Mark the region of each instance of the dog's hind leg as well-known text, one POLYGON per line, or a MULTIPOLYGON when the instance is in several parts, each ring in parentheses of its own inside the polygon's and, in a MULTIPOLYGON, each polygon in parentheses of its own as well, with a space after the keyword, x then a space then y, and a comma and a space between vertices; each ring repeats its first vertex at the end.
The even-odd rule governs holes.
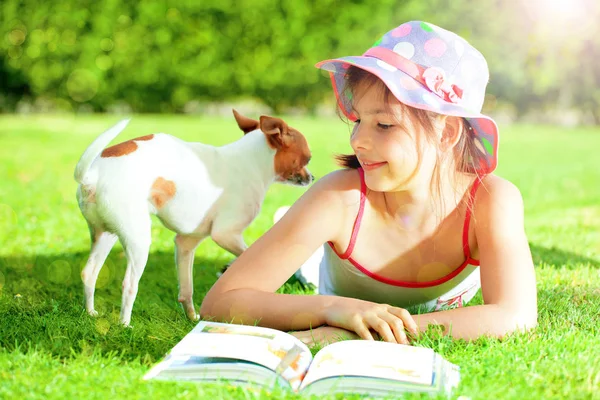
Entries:
POLYGON ((120 322, 127 327, 130 323, 132 310, 138 290, 139 282, 144 271, 148 258, 151 241, 151 220, 148 214, 142 214, 136 216, 130 215, 129 220, 134 222, 127 227, 123 227, 119 233, 119 238, 123 246, 127 259, 127 266, 122 288, 122 304, 120 316, 120 322))
POLYGON ((85 300, 87 312, 92 316, 98 315, 94 308, 94 295, 96 282, 101 269, 104 264, 106 259, 117 239, 117 235, 104 231, 98 231, 90 226, 90 234, 92 242, 91 252, 84 268, 81 273, 81 277, 84 285, 85 300))
POLYGON ((193 302, 193 265, 195 250, 200 243, 207 235, 199 236, 183 235, 179 234, 175 238, 176 255, 175 258, 178 272, 179 288, 179 295, 178 300, 182 305, 187 316, 191 320, 199 320, 199 315, 195 309, 193 302))

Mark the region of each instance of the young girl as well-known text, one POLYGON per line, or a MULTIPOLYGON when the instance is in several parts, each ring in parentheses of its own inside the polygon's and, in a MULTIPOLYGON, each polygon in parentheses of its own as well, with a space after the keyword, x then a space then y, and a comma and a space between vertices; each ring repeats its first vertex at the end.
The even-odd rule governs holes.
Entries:
POLYGON ((353 155, 340 157, 345 169, 330 173, 311 187, 269 231, 242 254, 208 292, 200 309, 202 317, 295 331, 305 341, 329 339, 344 331, 372 341, 377 336, 389 342, 408 343, 407 333, 418 334, 434 323, 456 338, 472 339, 484 335, 500 337, 512 331, 535 327, 537 316, 535 272, 524 228, 522 199, 519 191, 512 183, 491 174, 497 165, 498 130, 492 119, 480 114, 489 73, 484 57, 464 39, 434 25, 418 21, 405 23, 386 34, 361 56, 323 61, 316 66, 329 71, 340 110, 354 125, 350 139, 353 155), (274 293, 324 243, 324 254, 320 264, 319 295, 295 295, 274 293), (481 287, 485 305, 464 307, 481 287))

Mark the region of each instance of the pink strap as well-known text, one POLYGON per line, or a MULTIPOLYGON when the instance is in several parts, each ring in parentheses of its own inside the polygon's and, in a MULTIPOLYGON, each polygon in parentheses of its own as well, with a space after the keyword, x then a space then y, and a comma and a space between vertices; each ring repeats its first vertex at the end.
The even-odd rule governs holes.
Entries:
POLYGON ((364 181, 364 172, 360 167, 359 170, 361 181, 361 198, 359 211, 355 221, 350 243, 345 253, 341 255, 337 252, 332 242, 328 242, 333 251, 342 259, 347 259, 360 271, 366 275, 380 282, 399 287, 420 288, 432 287, 443 284, 456 276, 464 270, 469 264, 478 266, 480 261, 471 259, 468 238, 469 228, 475 194, 482 181, 484 176, 478 177, 473 183, 469 192, 468 205, 466 212, 463 233, 463 247, 466 259, 460 267, 443 277, 432 281, 422 282, 414 282, 395 280, 380 276, 368 270, 354 260, 350 257, 354 246, 360 225, 364 210, 364 204, 366 196, 366 185, 364 181))
POLYGON ((471 254, 469 244, 469 230, 471 218, 472 211, 474 204, 474 198, 477 190, 483 180, 484 176, 478 177, 473 183, 469 193, 469 197, 467 203, 467 207, 465 216, 465 220, 463 228, 463 248, 464 254, 467 260, 471 260, 471 254))
POLYGON ((366 186, 364 178, 364 171, 362 168, 358 168, 361 184, 361 189, 360 204, 357 216, 355 220, 353 228, 349 245, 345 252, 338 256, 342 259, 348 259, 351 255, 355 245, 357 235, 359 231, 360 226, 364 211, 364 207, 366 196, 366 186))

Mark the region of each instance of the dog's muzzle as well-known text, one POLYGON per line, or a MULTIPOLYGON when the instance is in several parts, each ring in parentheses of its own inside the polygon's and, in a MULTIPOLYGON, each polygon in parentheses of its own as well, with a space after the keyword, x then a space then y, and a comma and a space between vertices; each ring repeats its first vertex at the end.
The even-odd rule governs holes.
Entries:
POLYGON ((315 179, 313 175, 307 170, 307 174, 305 175, 297 174, 293 175, 286 180, 286 184, 287 183, 297 186, 306 186, 312 183, 315 179))

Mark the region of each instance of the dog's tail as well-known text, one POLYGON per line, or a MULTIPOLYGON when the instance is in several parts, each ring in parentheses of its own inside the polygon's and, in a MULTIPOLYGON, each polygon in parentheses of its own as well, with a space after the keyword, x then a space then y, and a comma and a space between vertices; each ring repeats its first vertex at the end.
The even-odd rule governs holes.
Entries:
POLYGON ((93 162, 105 147, 126 127, 130 120, 131 119, 126 119, 119 122, 96 138, 92 143, 85 151, 78 162, 75 169, 74 178, 79 184, 83 183, 85 176, 93 162))

